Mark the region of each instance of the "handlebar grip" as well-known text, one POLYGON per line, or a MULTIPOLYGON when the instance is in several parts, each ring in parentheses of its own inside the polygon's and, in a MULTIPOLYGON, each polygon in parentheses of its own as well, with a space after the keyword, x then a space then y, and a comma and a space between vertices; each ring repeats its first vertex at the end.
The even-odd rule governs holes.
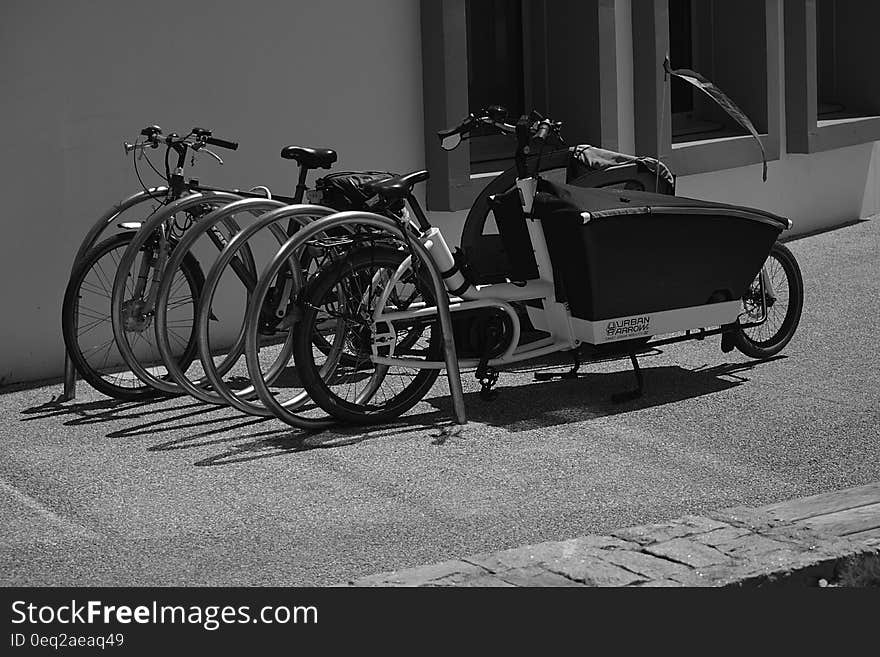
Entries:
POLYGON ((550 131, 550 125, 548 121, 543 121, 540 123, 534 138, 534 140, 540 143, 544 142, 550 131))
POLYGON ((206 139, 206 143, 212 145, 223 148, 231 150, 237 150, 239 146, 238 142, 233 142, 220 139, 213 137, 209 137, 206 139))

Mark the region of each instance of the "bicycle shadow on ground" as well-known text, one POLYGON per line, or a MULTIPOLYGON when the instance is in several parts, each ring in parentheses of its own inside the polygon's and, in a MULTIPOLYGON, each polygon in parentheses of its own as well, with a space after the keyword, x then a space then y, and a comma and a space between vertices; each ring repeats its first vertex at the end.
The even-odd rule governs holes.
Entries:
MULTIPOLYGON (((217 436, 275 419, 274 416, 266 417, 258 417, 244 414, 227 406, 217 406, 197 403, 197 410, 172 416, 165 416, 148 422, 119 429, 105 434, 110 438, 124 438, 180 431, 182 429, 202 429, 196 433, 173 439, 150 447, 147 451, 160 451, 180 449, 188 449, 240 439, 242 436, 219 438, 217 436), (210 440, 200 441, 202 437, 210 440)), ((273 383, 276 388, 293 390, 295 395, 301 392, 301 384, 294 368, 288 366, 273 383)), ((242 388, 250 385, 250 379, 239 378, 232 381, 231 389, 242 388)), ((292 433, 299 437, 303 432, 289 427, 271 433, 271 435, 292 433)), ((296 412, 309 414, 317 410, 314 404, 308 403, 296 412)), ((318 415, 324 416, 323 412, 318 411, 318 415)))
MULTIPOLYGON (((643 392, 641 396, 618 403, 612 402, 612 395, 633 390, 636 386, 636 378, 632 369, 608 373, 596 372, 583 373, 576 379, 559 379, 498 388, 498 397, 491 401, 484 401, 477 392, 465 394, 468 420, 501 428, 513 433, 545 428, 648 409, 721 392, 740 385, 750 380, 741 374, 761 364, 785 357, 779 355, 773 359, 743 363, 727 363, 714 366, 689 369, 676 365, 641 368, 644 380, 643 392)), ((425 400, 448 416, 452 415, 451 397, 446 396, 425 400)), ((419 415, 410 416, 418 421, 419 415)))
MULTIPOLYGON (((75 426, 130 419, 134 419, 155 414, 156 408, 149 411, 147 407, 159 404, 167 405, 170 400, 168 397, 158 397, 149 399, 132 401, 113 399, 104 399, 74 403, 57 401, 53 399, 42 404, 22 409, 19 414, 28 416, 19 419, 23 422, 52 418, 63 418, 71 415, 76 416, 63 422, 63 426, 75 426)), ((190 403, 174 406, 175 410, 194 407, 201 404, 190 403)))
MULTIPOLYGON (((614 393, 633 389, 636 376, 629 370, 610 373, 586 373, 577 379, 523 384, 500 388, 498 398, 490 402, 483 401, 477 392, 465 393, 465 402, 469 421, 501 428, 514 433, 578 422, 651 408, 728 390, 749 380, 741 374, 765 363, 785 357, 779 356, 772 359, 688 369, 679 366, 643 367, 644 393, 641 397, 622 403, 613 403, 609 397, 614 393)), ((241 442, 220 453, 194 462, 197 467, 239 464, 254 460, 279 457, 319 449, 343 448, 365 442, 421 431, 430 432, 431 444, 441 446, 457 435, 456 425, 451 421, 452 405, 448 394, 424 400, 435 410, 407 415, 392 423, 367 427, 338 427, 311 434, 290 428, 271 430, 245 436, 237 435, 206 442, 187 443, 186 447, 202 447, 212 444, 241 442)), ((179 449, 193 436, 150 449, 179 449)))

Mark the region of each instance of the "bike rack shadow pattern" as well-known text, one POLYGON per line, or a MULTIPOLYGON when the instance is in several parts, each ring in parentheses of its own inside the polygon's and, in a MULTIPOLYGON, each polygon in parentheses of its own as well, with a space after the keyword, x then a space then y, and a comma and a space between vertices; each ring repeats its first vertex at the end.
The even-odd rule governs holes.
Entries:
MULTIPOLYGON (((531 383, 502 387, 500 397, 492 402, 483 402, 476 391, 463 395, 471 404, 471 421, 505 430, 512 436, 527 431, 554 427, 653 408, 723 392, 749 381, 743 373, 763 364, 784 358, 780 355, 768 360, 743 363, 726 363, 710 367, 687 368, 666 365, 644 368, 649 393, 626 404, 612 404, 607 397, 607 386, 623 385, 629 375, 628 371, 586 373, 583 381, 561 380, 537 384, 531 383), (535 404, 535 384, 546 393, 540 406, 535 404)), ((243 434, 238 431, 261 426, 267 418, 243 418, 239 415, 224 414, 211 420, 181 424, 181 420, 226 409, 215 408, 177 415, 112 432, 107 436, 117 438, 150 436, 183 428, 200 428, 209 423, 214 427, 151 445, 145 449, 150 452, 184 451, 228 444, 227 449, 195 461, 192 465, 214 467, 295 454, 316 449, 336 449, 376 440, 422 432, 432 445, 441 446, 457 439, 454 422, 448 420, 452 399, 447 393, 423 401, 434 410, 424 410, 406 415, 391 423, 369 427, 341 426, 318 432, 309 432, 286 427, 243 434)))

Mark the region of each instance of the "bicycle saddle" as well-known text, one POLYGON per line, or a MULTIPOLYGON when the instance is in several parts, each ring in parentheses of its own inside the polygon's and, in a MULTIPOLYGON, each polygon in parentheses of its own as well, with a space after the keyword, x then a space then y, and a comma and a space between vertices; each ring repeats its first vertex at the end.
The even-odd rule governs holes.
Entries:
POLYGON ((402 176, 396 176, 387 179, 369 183, 364 186, 364 190, 369 194, 377 194, 381 197, 390 201, 399 200, 405 197, 411 192, 414 185, 427 180, 429 176, 429 172, 425 170, 421 170, 402 176))
POLYGON ((337 160, 337 154, 333 149, 314 148, 291 145, 282 149, 281 153, 281 157, 285 159, 289 159, 297 161, 300 165, 309 168, 320 168, 329 169, 333 163, 337 160))

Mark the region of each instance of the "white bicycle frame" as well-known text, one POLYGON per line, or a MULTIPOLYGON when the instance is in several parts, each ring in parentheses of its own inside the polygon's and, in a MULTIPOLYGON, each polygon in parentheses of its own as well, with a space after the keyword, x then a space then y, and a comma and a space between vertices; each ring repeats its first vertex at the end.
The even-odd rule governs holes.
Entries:
MULTIPOLYGON (((682 331, 717 327, 736 322, 743 312, 742 300, 738 299, 687 308, 668 310, 596 321, 573 317, 567 305, 556 300, 552 266, 541 221, 530 217, 537 186, 537 178, 531 177, 516 180, 538 271, 538 278, 521 283, 499 283, 464 287, 466 283, 462 273, 448 274, 445 280, 447 289, 461 291, 450 300, 449 311, 456 312, 484 308, 494 308, 505 312, 512 322, 513 330, 508 347, 503 354, 487 361, 488 366, 498 367, 562 351, 575 349, 582 343, 597 345, 628 339, 651 337, 682 331), (521 332, 519 317, 510 302, 539 301, 542 307, 527 306, 528 316, 535 328, 549 333, 549 337, 522 345, 518 344, 521 332)), ((437 313, 436 307, 420 303, 398 311, 388 309, 388 300, 394 288, 411 270, 411 258, 406 258, 386 283, 373 279, 385 287, 373 311, 372 322, 373 343, 371 360, 376 364, 424 369, 443 369, 446 363, 394 356, 393 351, 396 338, 393 323, 433 316, 437 313)), ((455 271, 454 260, 439 228, 432 228, 420 235, 421 241, 441 272, 455 271)), ((765 300, 774 295, 766 271, 761 269, 761 284, 765 300)), ((477 359, 459 359, 460 367, 475 367, 481 362, 477 359)), ((589 220, 589 213, 584 213, 585 222, 589 220)))

